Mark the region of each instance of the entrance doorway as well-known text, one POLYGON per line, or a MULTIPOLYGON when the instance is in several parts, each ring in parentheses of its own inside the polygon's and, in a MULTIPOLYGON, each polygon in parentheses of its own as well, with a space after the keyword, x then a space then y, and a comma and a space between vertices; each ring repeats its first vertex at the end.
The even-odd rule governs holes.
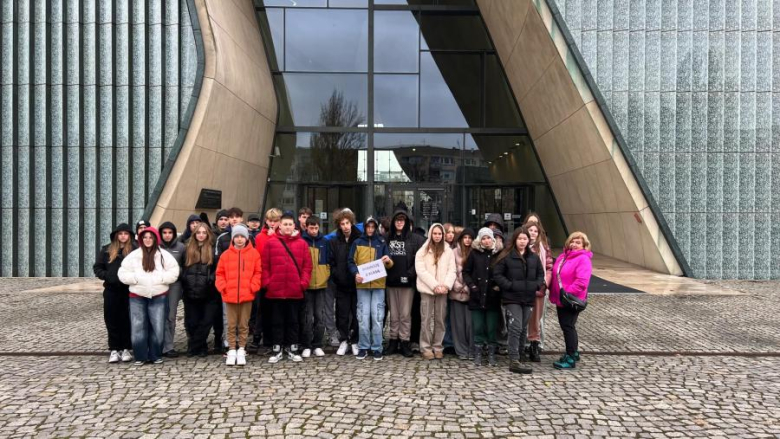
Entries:
POLYGON ((407 211, 415 227, 420 227, 427 233, 431 225, 435 223, 444 223, 453 219, 452 204, 453 191, 451 186, 433 187, 425 185, 392 184, 390 185, 377 185, 375 192, 375 206, 379 217, 385 216, 390 217, 396 209, 403 209, 407 211))
POLYGON ((331 185, 327 186, 313 185, 306 185, 304 191, 303 204, 292 204, 294 205, 311 207, 314 215, 319 217, 321 221, 320 229, 324 235, 336 229, 332 223, 332 214, 334 210, 344 207, 349 207, 354 211, 358 221, 362 221, 365 215, 362 211, 365 190, 365 186, 359 185, 331 185))
POLYGON ((531 186, 515 186, 509 187, 491 186, 469 187, 467 191, 468 226, 478 230, 484 223, 489 214, 500 214, 504 222, 505 230, 510 233, 517 227, 521 225, 523 219, 534 204, 533 196, 534 192, 531 186))

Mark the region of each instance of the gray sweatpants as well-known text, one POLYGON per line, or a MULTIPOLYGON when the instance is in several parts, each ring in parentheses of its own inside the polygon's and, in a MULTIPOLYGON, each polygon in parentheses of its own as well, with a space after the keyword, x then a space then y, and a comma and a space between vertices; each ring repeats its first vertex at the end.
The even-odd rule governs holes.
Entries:
POLYGON ((174 342, 177 312, 179 304, 182 298, 183 290, 182 286, 180 282, 175 282, 169 286, 169 289, 167 297, 168 301, 168 312, 165 324, 164 340, 162 352, 166 353, 174 349, 174 342))
POLYGON ((473 339, 471 319, 471 312, 468 307, 468 302, 461 302, 450 299, 449 304, 450 323, 453 345, 457 355, 463 357, 469 357, 473 351, 474 344, 473 339))
POLYGON ((508 352, 510 361, 517 360, 520 358, 520 351, 525 347, 527 332, 527 327, 533 307, 529 306, 524 306, 517 304, 504 304, 507 325, 508 335, 507 339, 508 347, 508 352))

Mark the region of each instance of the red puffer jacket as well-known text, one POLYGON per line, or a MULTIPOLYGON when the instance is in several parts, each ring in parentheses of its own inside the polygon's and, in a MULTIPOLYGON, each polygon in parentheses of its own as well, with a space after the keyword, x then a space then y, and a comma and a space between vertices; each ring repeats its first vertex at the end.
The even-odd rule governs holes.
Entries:
POLYGON ((258 252, 252 247, 251 242, 247 242, 246 246, 239 250, 231 244, 228 250, 220 256, 216 273, 216 287, 221 294, 224 302, 235 304, 253 301, 261 286, 261 258, 258 252))
POLYGON ((267 289, 266 297, 270 299, 304 299, 304 291, 308 288, 311 277, 312 262, 308 247, 304 240, 298 234, 294 236, 285 236, 280 234, 276 239, 270 238, 264 246, 262 260, 264 273, 263 280, 263 287, 267 289), (301 273, 300 274, 283 244, 282 239, 294 256, 301 273))

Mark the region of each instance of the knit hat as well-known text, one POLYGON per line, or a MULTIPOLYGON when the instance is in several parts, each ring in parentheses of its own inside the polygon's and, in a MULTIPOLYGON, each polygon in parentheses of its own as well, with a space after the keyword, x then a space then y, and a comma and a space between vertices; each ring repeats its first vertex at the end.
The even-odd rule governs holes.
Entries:
POLYGON ((495 239, 494 235, 494 231, 486 227, 484 227, 479 230, 477 238, 477 242, 481 242, 481 241, 484 236, 488 236, 492 239, 495 239))
POLYGON ((501 240, 503 240, 504 236, 502 231, 499 229, 497 229, 493 231, 494 238, 496 239, 501 238, 501 240))
POLYGON ((235 237, 239 235, 244 237, 247 239, 249 238, 249 234, 248 230, 246 226, 242 224, 239 224, 231 227, 231 242, 234 237, 235 237))
POLYGON ((217 222, 220 218, 224 217, 227 218, 228 216, 228 211, 223 209, 217 212, 216 218, 217 222))
POLYGON ((472 228, 465 228, 461 233, 459 236, 459 239, 467 235, 474 239, 476 234, 472 228))
POLYGON ((144 219, 139 219, 141 220, 138 220, 135 226, 136 234, 138 230, 141 226, 150 227, 150 225, 149 221, 144 219))
POLYGON ((259 215, 255 213, 254 214, 250 214, 248 218, 248 221, 256 221, 261 222, 261 219, 259 215))

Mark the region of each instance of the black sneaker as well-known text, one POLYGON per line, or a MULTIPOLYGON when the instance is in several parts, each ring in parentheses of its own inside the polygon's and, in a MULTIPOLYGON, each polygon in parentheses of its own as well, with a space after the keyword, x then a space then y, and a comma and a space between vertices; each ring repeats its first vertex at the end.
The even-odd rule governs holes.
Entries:
POLYGON ((375 361, 379 361, 383 359, 383 353, 380 351, 374 351, 373 353, 373 357, 375 361))
POLYGON ((355 357, 359 360, 362 360, 366 358, 368 354, 368 353, 366 349, 360 349, 357 356, 355 357))
POLYGON ((164 353, 163 352, 163 356, 167 358, 175 358, 179 357, 179 353, 174 349, 171 350, 164 353))

